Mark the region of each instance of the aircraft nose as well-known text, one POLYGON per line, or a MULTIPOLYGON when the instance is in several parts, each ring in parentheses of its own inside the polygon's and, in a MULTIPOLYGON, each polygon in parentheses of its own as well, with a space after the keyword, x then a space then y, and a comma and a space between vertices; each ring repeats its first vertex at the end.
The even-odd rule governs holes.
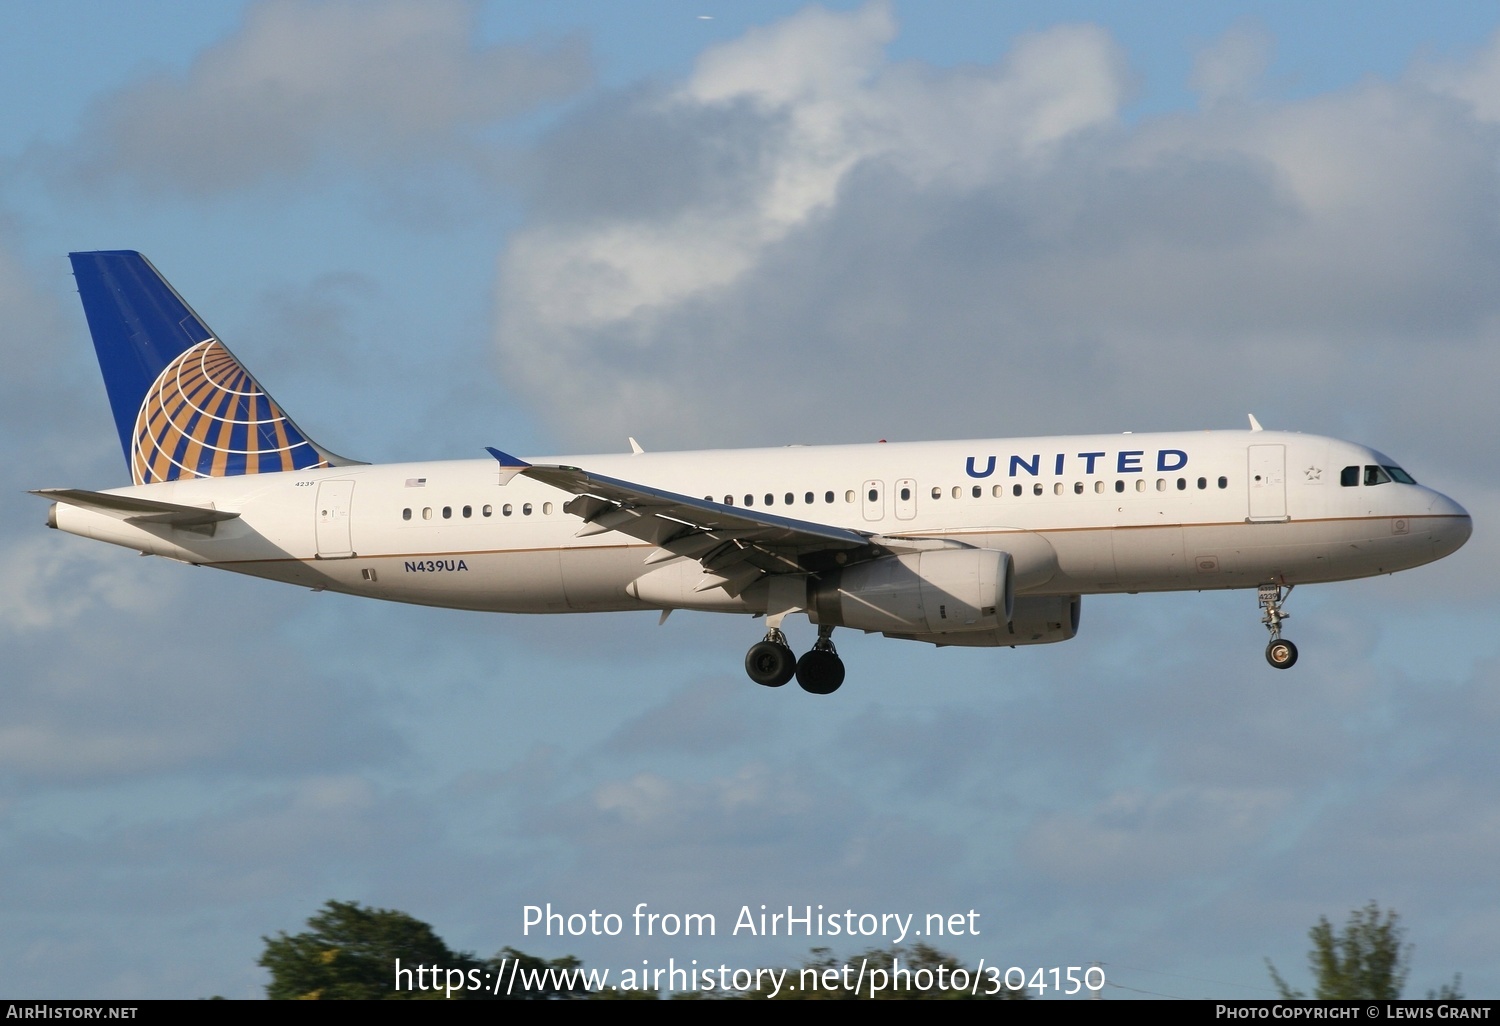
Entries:
POLYGON ((1428 508, 1429 521, 1432 540, 1442 548, 1445 555, 1457 550, 1465 544, 1472 534, 1472 518, 1460 504, 1440 493, 1434 493, 1428 508))

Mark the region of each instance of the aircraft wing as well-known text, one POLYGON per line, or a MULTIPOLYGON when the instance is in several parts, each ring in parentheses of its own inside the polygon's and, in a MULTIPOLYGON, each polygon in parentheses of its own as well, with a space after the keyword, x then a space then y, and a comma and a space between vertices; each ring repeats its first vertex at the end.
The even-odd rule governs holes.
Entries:
POLYGON ((683 557, 698 561, 710 577, 699 590, 720 587, 735 595, 766 574, 804 573, 919 549, 968 546, 938 539, 902 539, 771 514, 759 510, 730 506, 589 472, 577 467, 532 465, 490 447, 506 479, 520 473, 575 495, 562 508, 586 522, 576 536, 586 537, 614 530, 666 550, 648 559, 647 564, 683 557))

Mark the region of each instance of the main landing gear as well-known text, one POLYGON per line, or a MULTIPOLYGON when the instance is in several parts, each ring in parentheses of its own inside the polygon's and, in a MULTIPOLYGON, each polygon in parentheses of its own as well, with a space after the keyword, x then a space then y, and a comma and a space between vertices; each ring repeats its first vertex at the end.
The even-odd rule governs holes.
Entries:
POLYGON ((824 695, 833 693, 842 685, 845 675, 845 668, 831 641, 832 625, 819 625, 818 638, 811 650, 797 660, 782 631, 777 626, 769 629, 764 639, 750 648, 745 659, 746 672, 754 682, 769 687, 782 687, 795 676, 800 686, 809 693, 824 695))
POLYGON ((750 648, 745 659, 746 672, 754 682, 769 687, 780 687, 790 681, 797 669, 797 660, 780 628, 771 628, 764 639, 750 648))
POLYGON ((1297 647, 1292 642, 1281 638, 1281 623, 1290 616, 1283 611, 1282 604, 1289 597, 1294 586, 1287 587, 1284 594, 1280 584, 1264 584, 1259 587, 1258 602, 1264 613, 1262 621, 1270 633, 1271 639, 1266 649, 1266 659, 1271 666, 1278 669, 1288 669, 1296 663, 1298 656, 1297 647))

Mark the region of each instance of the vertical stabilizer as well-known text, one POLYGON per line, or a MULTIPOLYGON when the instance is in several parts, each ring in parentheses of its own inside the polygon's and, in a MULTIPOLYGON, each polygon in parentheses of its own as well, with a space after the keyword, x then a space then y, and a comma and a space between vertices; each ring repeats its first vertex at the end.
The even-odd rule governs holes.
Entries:
POLYGON ((233 476, 353 463, 326 451, 306 436, 150 263, 136 251, 107 251, 69 254, 127 462, 135 485, 201 477, 233 476))

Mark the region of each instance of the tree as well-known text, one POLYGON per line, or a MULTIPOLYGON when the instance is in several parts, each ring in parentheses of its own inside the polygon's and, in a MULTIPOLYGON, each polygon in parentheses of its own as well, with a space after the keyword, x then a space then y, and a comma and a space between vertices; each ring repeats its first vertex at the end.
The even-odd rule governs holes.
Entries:
POLYGON ((420 965, 467 969, 481 965, 471 954, 452 952, 428 925, 400 911, 362 907, 356 902, 328 901, 321 911, 307 920, 309 931, 290 936, 281 931, 275 939, 263 938, 267 946, 258 964, 272 973, 266 996, 271 999, 351 1000, 393 998, 398 999, 444 997, 444 991, 395 986, 396 961, 414 970, 420 965))
POLYGON ((482 962, 469 952, 453 952, 428 925, 401 911, 362 907, 356 902, 330 901, 307 922, 308 931, 290 937, 282 931, 275 939, 262 937, 267 946, 258 964, 272 973, 266 996, 272 999, 365 1000, 376 999, 547 1000, 588 997, 579 960, 571 956, 545 960, 508 947, 482 962), (494 981, 518 978, 524 982, 520 988, 496 987, 494 981))
MULTIPOLYGON (((1412 947, 1404 943, 1405 932, 1395 910, 1382 911, 1376 902, 1372 901, 1361 909, 1353 910, 1343 932, 1336 931, 1324 916, 1308 933, 1313 946, 1308 953, 1309 967, 1316 982, 1313 998, 1323 1000, 1391 1000, 1399 998, 1408 974, 1412 947)), ((1267 965, 1273 981, 1284 999, 1299 999, 1307 996, 1291 988, 1267 958, 1267 965)), ((1455 992, 1459 981, 1455 978, 1453 988, 1455 992)))

